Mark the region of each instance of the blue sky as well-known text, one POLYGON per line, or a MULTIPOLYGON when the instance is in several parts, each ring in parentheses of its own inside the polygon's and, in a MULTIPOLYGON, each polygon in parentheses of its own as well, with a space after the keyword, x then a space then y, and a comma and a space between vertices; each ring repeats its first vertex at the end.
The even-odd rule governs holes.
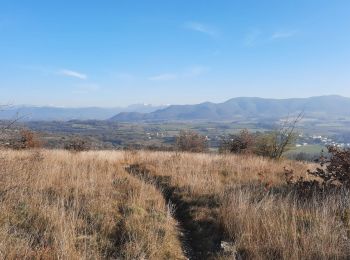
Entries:
POLYGON ((350 1, 344 0, 273 0, 210 1, 200 0, 159 0, 129 1, 66 0, 38 1, 0 0, 0 77, 1 103, 67 106, 122 106, 134 103, 171 104, 197 103, 205 101, 220 102, 237 96, 253 96, 279 98, 302 97, 330 94, 350 96, 350 1))

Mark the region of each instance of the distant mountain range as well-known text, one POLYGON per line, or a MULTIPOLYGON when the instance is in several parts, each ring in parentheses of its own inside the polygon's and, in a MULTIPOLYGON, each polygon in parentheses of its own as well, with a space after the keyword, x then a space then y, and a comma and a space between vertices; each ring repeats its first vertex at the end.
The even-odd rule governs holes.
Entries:
POLYGON ((251 120, 265 121, 276 119, 290 115, 294 115, 303 111, 305 118, 309 118, 325 120, 334 119, 350 118, 350 98, 334 95, 305 98, 277 99, 270 99, 251 97, 242 97, 234 98, 222 103, 217 103, 207 102, 191 105, 185 105, 155 106, 144 104, 131 105, 127 107, 104 108, 98 107, 72 108, 56 107, 18 106, 8 107, 0 111, 0 120, 15 118, 16 114, 23 117, 22 121, 44 121, 93 120, 108 120, 122 122, 165 121, 214 121, 251 120))
POLYGON ((110 120, 123 122, 152 121, 190 121, 194 120, 213 121, 238 120, 241 119, 276 119, 303 112, 305 118, 326 119, 346 118, 350 116, 350 98, 334 95, 329 96, 322 96, 306 98, 276 99, 270 99, 251 97, 242 97, 234 98, 222 103, 214 103, 208 102, 192 105, 173 105, 147 113, 141 113, 136 111, 130 112, 122 112, 110 118, 110 120))
POLYGON ((45 106, 14 106, 4 107, 0 112, 0 120, 6 120, 11 119, 17 116, 21 117, 21 121, 52 121, 57 120, 57 121, 80 120, 105 120, 119 113, 124 112, 129 112, 148 113, 167 107, 165 106, 156 106, 145 104, 136 104, 126 107, 102 108, 98 107, 72 108, 57 107, 45 106))

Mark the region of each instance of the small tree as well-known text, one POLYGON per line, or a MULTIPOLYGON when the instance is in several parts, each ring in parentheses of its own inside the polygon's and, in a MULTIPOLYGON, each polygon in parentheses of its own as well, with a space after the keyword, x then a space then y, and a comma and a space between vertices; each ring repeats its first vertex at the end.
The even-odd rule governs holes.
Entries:
POLYGON ((260 135, 257 139, 256 149, 255 153, 262 156, 266 156, 272 158, 277 159, 281 158, 284 153, 294 147, 297 136, 295 132, 296 126, 298 122, 302 119, 303 115, 301 112, 295 119, 291 120, 288 119, 284 121, 280 128, 268 133, 260 135))
MULTIPOLYGON (((16 125, 17 122, 26 117, 26 115, 22 115, 20 116, 17 112, 13 117, 13 118, 8 120, 4 120, 0 122, 0 146, 17 149, 30 148, 36 148, 28 146, 27 148, 28 143, 23 143, 23 138, 25 138, 25 131, 29 131, 28 130, 24 130, 20 131, 20 136, 17 135, 11 128, 16 125)), ((32 138, 39 142, 34 143, 30 144, 34 146, 39 146, 42 144, 34 133, 31 134, 33 134, 32 138)), ((0 105, 0 112, 1 112, 7 109, 6 108, 10 107, 10 105, 0 105)), ((28 135, 27 138, 31 138, 28 135)))
POLYGON ((255 139, 254 135, 253 135, 246 129, 242 130, 241 130, 239 134, 235 135, 230 135, 227 137, 222 139, 219 149, 219 152, 226 152, 243 154, 247 154, 252 153, 254 149, 255 139))
MULTIPOLYGON (((0 139, 1 139, 5 138, 6 134, 7 131, 11 129, 11 127, 17 123, 20 119, 24 118, 24 116, 19 116, 18 113, 12 119, 8 120, 4 120, 0 125, 0 139)), ((0 105, 0 112, 5 110, 8 106, 9 105, 0 105)))
POLYGON ((183 151, 194 152, 203 152, 207 150, 208 146, 206 137, 196 132, 190 130, 186 131, 182 130, 178 136, 176 138, 176 146, 177 150, 183 151))
POLYGON ((289 133, 286 135, 277 130, 272 132, 260 135, 257 139, 256 144, 255 153, 258 155, 269 157, 274 159, 278 159, 281 158, 284 153, 294 147, 296 139, 296 134, 294 133, 289 133))

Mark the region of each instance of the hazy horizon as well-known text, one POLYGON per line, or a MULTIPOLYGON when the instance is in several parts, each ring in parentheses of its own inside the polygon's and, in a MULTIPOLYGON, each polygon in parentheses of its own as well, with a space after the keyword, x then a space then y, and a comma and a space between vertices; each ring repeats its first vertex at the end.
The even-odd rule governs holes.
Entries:
POLYGON ((70 108, 74 109, 85 108, 101 108, 105 109, 122 108, 126 108, 134 106, 143 106, 158 107, 176 105, 194 105, 198 104, 207 103, 207 102, 216 104, 223 103, 229 100, 243 98, 252 99, 256 98, 268 100, 279 100, 302 99, 306 99, 320 97, 329 97, 336 96, 350 99, 350 97, 341 95, 333 94, 326 95, 322 95, 302 97, 275 98, 264 97, 250 96, 240 96, 228 98, 222 101, 214 102, 210 100, 206 100, 201 102, 195 103, 176 103, 160 104, 144 103, 140 102, 123 105, 107 106, 93 106, 95 105, 87 106, 64 106, 48 104, 23 104, 9 103, 9 102, 1 104, 5 108, 3 109, 14 107, 42 107, 63 108, 70 108))
POLYGON ((350 97, 349 79, 350 37, 350 2, 344 0, 328 1, 257 1, 185 1, 167 2, 154 0, 145 2, 127 1, 108 1, 103 3, 96 1, 33 1, 3 0, 0 12, 0 88, 2 92, 0 103, 25 104, 38 106, 75 107, 123 107, 133 104, 145 103, 154 105, 169 104, 195 104, 208 101, 218 103, 235 97, 288 98, 301 98, 334 94, 350 97))

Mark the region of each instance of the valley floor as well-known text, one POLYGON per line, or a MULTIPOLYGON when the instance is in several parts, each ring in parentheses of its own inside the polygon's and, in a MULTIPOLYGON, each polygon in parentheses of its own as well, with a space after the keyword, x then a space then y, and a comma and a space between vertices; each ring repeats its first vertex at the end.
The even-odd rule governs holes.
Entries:
POLYGON ((0 258, 5 259, 228 259, 234 258, 247 259, 348 259, 350 255, 350 200, 348 194, 335 194, 324 197, 316 196, 309 199, 299 199, 285 182, 284 167, 294 170, 295 175, 302 176, 314 165, 285 160, 273 161, 259 157, 247 156, 133 151, 95 151, 75 153, 59 150, 44 150, 18 151, 2 150, 0 156, 0 258))

